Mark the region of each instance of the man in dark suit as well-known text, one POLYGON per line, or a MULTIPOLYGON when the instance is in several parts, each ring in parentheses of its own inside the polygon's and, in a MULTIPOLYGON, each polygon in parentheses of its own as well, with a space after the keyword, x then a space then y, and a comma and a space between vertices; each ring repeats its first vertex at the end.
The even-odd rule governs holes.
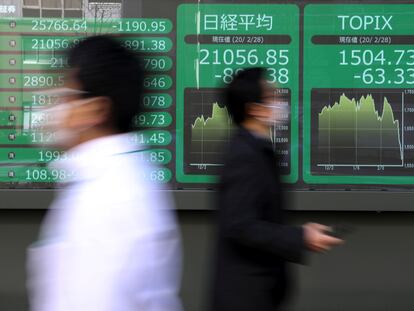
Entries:
POLYGON ((289 108, 274 102, 274 87, 265 81, 265 70, 261 68, 251 68, 243 71, 237 75, 227 89, 227 108, 238 128, 230 144, 222 173, 218 197, 219 213, 218 242, 214 273, 212 311, 276 311, 285 298, 288 286, 288 276, 286 270, 286 262, 302 263, 305 250, 324 251, 342 241, 326 234, 327 227, 313 223, 298 227, 286 225, 283 218, 283 192, 279 179, 280 175, 276 156, 273 149, 269 134, 272 125, 281 121, 280 115, 285 114, 289 108))

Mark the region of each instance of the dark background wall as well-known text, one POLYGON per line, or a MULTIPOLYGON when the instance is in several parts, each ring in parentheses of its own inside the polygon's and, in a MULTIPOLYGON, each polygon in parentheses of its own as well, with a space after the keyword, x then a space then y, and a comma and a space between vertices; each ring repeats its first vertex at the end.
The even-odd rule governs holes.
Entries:
MULTIPOLYGON (((414 262, 414 213, 368 212, 355 213, 335 212, 296 212, 289 212, 293 223, 303 223, 309 221, 316 221, 328 224, 347 223, 357 227, 357 231, 349 237, 347 243, 329 253, 309 256, 309 266, 295 268, 298 287, 294 299, 287 310, 309 311, 414 311, 414 271, 412 266, 414 262)), ((20 311, 27 310, 27 304, 25 288, 25 249, 36 238, 39 225, 44 214, 43 210, 0 210, 0 311, 20 311)), ((206 299, 208 273, 211 260, 211 243, 213 219, 213 211, 180 211, 179 218, 183 237, 185 257, 182 296, 187 311, 204 311, 206 299)))

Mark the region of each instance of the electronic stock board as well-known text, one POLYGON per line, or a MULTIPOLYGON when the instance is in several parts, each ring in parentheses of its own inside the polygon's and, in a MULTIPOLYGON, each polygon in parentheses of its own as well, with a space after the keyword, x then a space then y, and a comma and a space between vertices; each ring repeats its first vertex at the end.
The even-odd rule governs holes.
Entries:
POLYGON ((143 98, 144 112, 134 118, 138 130, 130 138, 151 148, 141 156, 157 166, 148 178, 154 181, 169 184, 172 189, 214 189, 222 162, 223 150, 235 130, 222 98, 222 89, 230 83, 234 74, 246 67, 266 67, 268 82, 278 86, 274 90, 275 100, 289 103, 290 111, 287 122, 273 127, 270 136, 279 158, 284 182, 294 190, 355 189, 409 189, 414 182, 414 2, 307 1, 162 1, 151 1, 128 1, 120 2, 119 12, 74 18, 27 17, 12 5, 0 6, 0 135, 0 188, 50 188, 53 182, 65 181, 75 173, 46 168, 50 161, 66 158, 67 154, 48 145, 54 134, 37 131, 35 125, 45 117, 38 108, 53 103, 53 95, 42 94, 42 90, 62 86, 67 65, 64 51, 84 37, 99 34, 113 34, 125 47, 141 53, 147 73, 144 82, 146 92, 143 98))

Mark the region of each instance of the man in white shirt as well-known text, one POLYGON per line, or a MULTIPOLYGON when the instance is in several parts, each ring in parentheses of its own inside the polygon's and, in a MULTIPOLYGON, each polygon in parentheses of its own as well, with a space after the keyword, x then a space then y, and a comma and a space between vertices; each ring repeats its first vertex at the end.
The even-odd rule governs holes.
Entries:
POLYGON ((125 49, 114 39, 104 36, 86 38, 68 52, 70 69, 61 102, 49 110, 52 117, 49 126, 55 132, 56 142, 63 150, 67 150, 67 158, 54 164, 55 169, 73 173, 63 190, 59 192, 43 225, 39 241, 28 250, 28 286, 32 311, 180 311, 181 307, 179 297, 181 253, 180 238, 170 199, 160 187, 149 182, 147 177, 151 169, 144 155, 145 147, 132 143, 130 133, 134 117, 140 110, 143 73, 139 62, 133 54, 125 49))

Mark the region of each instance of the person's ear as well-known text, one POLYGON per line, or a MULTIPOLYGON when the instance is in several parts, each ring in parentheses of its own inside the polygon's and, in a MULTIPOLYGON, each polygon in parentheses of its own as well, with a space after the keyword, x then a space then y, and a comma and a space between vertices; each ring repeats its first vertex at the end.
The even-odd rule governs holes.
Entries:
POLYGON ((97 97, 96 101, 92 101, 90 106, 89 107, 89 114, 91 117, 91 119, 95 125, 103 125, 109 122, 110 121, 111 113, 111 101, 109 98, 105 97, 97 97))
POLYGON ((105 97, 96 97, 96 98, 85 104, 79 107, 76 119, 77 126, 84 127, 92 127, 99 126, 107 124, 110 120, 111 112, 111 102, 109 98, 105 97))

